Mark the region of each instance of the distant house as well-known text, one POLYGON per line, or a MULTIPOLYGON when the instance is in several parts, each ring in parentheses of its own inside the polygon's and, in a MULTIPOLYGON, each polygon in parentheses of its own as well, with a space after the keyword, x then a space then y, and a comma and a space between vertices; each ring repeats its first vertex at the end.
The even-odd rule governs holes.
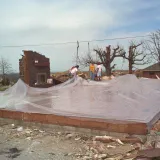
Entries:
POLYGON ((40 54, 36 52, 30 51, 26 51, 25 49, 24 54, 20 60, 19 58, 19 71, 20 77, 24 82, 30 86, 34 86, 38 84, 38 85, 42 85, 47 83, 47 79, 50 78, 50 63, 49 58, 47 58, 43 55, 40 54))
POLYGON ((155 64, 154 64, 144 69, 143 68, 142 75, 143 77, 148 78, 153 78, 157 79, 157 76, 160 77, 160 62, 155 64))

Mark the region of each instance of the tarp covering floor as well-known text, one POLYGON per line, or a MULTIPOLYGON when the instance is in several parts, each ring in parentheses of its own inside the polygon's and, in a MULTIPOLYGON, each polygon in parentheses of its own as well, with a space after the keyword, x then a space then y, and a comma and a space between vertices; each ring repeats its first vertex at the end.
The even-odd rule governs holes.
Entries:
POLYGON ((140 122, 150 124, 160 118, 160 80, 152 79, 144 79, 142 78, 138 79, 133 75, 124 75, 126 76, 121 76, 109 81, 96 82, 92 81, 88 81, 83 79, 79 77, 75 80, 71 79, 64 83, 53 87, 42 89, 38 88, 34 88, 27 86, 24 82, 20 80, 12 87, 5 91, 0 93, 0 108, 25 112, 34 113, 53 114, 67 116, 72 116, 92 118, 97 118, 109 120, 116 120, 127 121, 140 122))

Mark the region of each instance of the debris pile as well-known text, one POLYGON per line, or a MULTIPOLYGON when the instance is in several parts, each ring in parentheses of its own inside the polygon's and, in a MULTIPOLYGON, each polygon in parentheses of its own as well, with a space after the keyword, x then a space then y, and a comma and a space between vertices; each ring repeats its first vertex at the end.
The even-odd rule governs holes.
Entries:
POLYGON ((111 76, 104 76, 103 75, 102 80, 110 80, 115 78, 113 75, 111 76))
MULTIPOLYGON (((18 126, 15 124, 5 125, 6 126, 1 125, 0 130, 0 134, 4 134, 6 136, 4 142, 1 142, 1 144, 11 141, 14 139, 18 140, 18 146, 11 146, 17 153, 11 153, 12 149, 1 150, 2 154, 7 154, 11 157, 17 156, 21 153, 17 152, 22 149, 19 146, 22 140, 29 144, 29 146, 26 150, 27 154, 37 153, 36 148, 39 148, 43 150, 43 147, 47 147, 51 150, 48 151, 48 156, 52 157, 53 160, 57 155, 57 148, 53 149, 55 145, 59 146, 59 144, 63 145, 58 149, 61 151, 66 144, 69 144, 75 146, 71 149, 66 150, 68 151, 63 152, 63 156, 67 159, 86 160, 144 160, 144 158, 147 160, 154 158, 160 157, 160 136, 158 130, 152 130, 149 135, 145 136, 131 135, 133 136, 127 135, 107 136, 109 135, 99 136, 94 136, 73 132, 62 130, 58 130, 47 128, 43 128, 35 126, 30 127, 22 126, 18 126)), ((158 129, 159 122, 153 127, 158 129)))
MULTIPOLYGON (((57 73, 50 76, 54 79, 53 80, 58 82, 60 83, 58 84, 63 83, 70 79, 71 78, 68 73, 69 72, 65 72, 61 73, 57 73)), ((82 72, 81 74, 79 71, 78 76, 84 79, 88 79, 88 75, 82 72)))
POLYGON ((160 120, 154 125, 153 130, 154 130, 158 132, 160 132, 160 120))
MULTIPOLYGON (((91 142, 87 144, 88 148, 85 150, 87 150, 86 154, 83 158, 87 160, 88 159, 92 159, 97 160, 101 159, 110 160, 132 160, 140 158, 145 158, 147 159, 145 160, 150 160, 146 158, 152 158, 160 157, 160 148, 159 143, 157 146, 153 146, 150 144, 154 142, 149 139, 146 141, 143 140, 139 137, 129 137, 117 138, 109 136, 95 136, 91 142), (149 148, 151 149, 146 149, 149 148)), ((153 140, 156 142, 158 137, 159 137, 160 140, 160 136, 158 136, 153 140)))

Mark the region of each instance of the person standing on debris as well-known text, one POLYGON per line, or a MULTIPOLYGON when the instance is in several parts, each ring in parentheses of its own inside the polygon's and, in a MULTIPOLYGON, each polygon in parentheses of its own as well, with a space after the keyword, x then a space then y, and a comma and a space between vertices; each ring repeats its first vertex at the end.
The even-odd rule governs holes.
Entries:
POLYGON ((75 79, 77 77, 77 73, 78 71, 79 65, 75 65, 77 66, 73 66, 69 71, 70 76, 73 76, 75 79))
POLYGON ((89 67, 89 69, 90 79, 93 80, 95 79, 95 67, 94 63, 91 63, 89 67))
POLYGON ((100 63, 98 63, 96 69, 97 76, 97 80, 100 81, 101 80, 102 72, 102 67, 100 63))

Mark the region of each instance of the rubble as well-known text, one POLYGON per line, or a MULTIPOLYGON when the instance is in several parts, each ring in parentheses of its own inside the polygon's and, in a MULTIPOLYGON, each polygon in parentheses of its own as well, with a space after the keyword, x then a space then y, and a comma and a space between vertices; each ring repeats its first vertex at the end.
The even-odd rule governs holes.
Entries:
POLYGON ((159 157, 160 159, 160 149, 158 148, 159 149, 154 149, 142 150, 138 152, 138 156, 136 157, 140 158, 144 158, 142 157, 149 158, 154 158, 159 157))
POLYGON ((155 142, 155 148, 160 148, 160 141, 156 141, 158 142, 155 142))
POLYGON ((92 157, 90 156, 85 156, 84 155, 83 160, 92 160, 92 157))
POLYGON ((157 132, 160 132, 160 120, 154 125, 153 130, 157 132))
POLYGON ((110 80, 116 78, 112 75, 110 76, 104 76, 103 75, 102 80, 110 80))
POLYGON ((33 139, 30 137, 25 138, 28 140, 29 140, 33 139))
MULTIPOLYGON (((137 158, 142 159, 142 157, 151 158, 152 155, 160 157, 159 153, 160 151, 160 135, 158 135, 156 131, 150 131, 152 132, 143 139, 139 136, 127 136, 129 135, 115 137, 113 136, 94 136, 72 132, 68 132, 60 130, 57 131, 44 129, 33 126, 34 127, 28 127, 22 126, 18 127, 15 125, 10 124, 0 127, 0 134, 4 134, 6 137, 4 142, 2 140, 0 143, 7 143, 12 142, 15 138, 19 147, 22 140, 29 145, 25 152, 29 155, 33 155, 37 153, 41 153, 43 149, 45 142, 46 144, 45 148, 48 149, 48 156, 52 156, 52 159, 56 159, 56 156, 63 156, 68 159, 93 160, 133 160, 137 158), (55 145, 59 146, 60 143, 62 145, 58 149, 61 154, 63 148, 67 148, 68 150, 62 153, 62 155, 57 155, 57 149, 51 150, 55 145), (71 145, 75 147, 69 149, 68 148, 71 145), (55 154, 49 154, 53 152, 55 154), (67 147, 65 146, 67 142, 67 147), (51 141, 54 140, 54 143, 51 141)), ((16 145, 12 147, 16 149, 16 145)))
POLYGON ((107 160, 121 160, 123 157, 123 155, 115 155, 115 156, 108 158, 105 159, 107 160))
POLYGON ((103 143, 95 141, 93 141, 93 143, 91 145, 90 150, 92 150, 96 153, 104 153, 105 151, 105 145, 103 143))
POLYGON ((95 139, 97 141, 105 142, 106 143, 115 141, 116 142, 122 145, 123 145, 122 141, 119 139, 114 138, 109 136, 96 136, 95 139))
POLYGON ((133 143, 131 144, 138 143, 142 143, 142 140, 140 138, 136 137, 126 137, 124 138, 120 138, 120 141, 124 143, 133 143))
POLYGON ((19 132, 22 132, 23 131, 23 127, 21 127, 17 128, 18 133, 19 132))
POLYGON ((74 135, 70 133, 66 135, 66 139, 69 139, 73 137, 74 135))
POLYGON ((79 138, 75 138, 75 141, 77 141, 81 139, 81 137, 77 137, 79 138))
POLYGON ((98 154, 100 155, 97 154, 92 157, 95 159, 101 159, 102 160, 107 158, 107 154, 98 154))
POLYGON ((116 148, 116 146, 108 145, 107 144, 107 148, 116 148))

